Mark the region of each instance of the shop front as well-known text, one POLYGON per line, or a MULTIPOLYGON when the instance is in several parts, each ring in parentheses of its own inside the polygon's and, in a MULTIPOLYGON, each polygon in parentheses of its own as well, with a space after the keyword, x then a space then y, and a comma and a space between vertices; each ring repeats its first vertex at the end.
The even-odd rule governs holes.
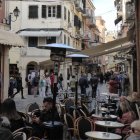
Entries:
POLYGON ((4 101, 2 100, 8 97, 8 93, 9 79, 9 49, 12 47, 20 47, 24 46, 24 43, 22 39, 17 35, 9 31, 1 30, 0 31, 0 102, 4 101))

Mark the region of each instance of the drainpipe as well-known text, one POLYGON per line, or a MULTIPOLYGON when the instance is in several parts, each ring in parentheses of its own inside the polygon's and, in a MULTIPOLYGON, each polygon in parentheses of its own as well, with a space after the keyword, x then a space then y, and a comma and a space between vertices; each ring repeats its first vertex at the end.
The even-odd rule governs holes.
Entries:
POLYGON ((136 18, 135 22, 136 24, 136 46, 137 60, 137 92, 140 93, 140 54, 139 56, 140 52, 140 1, 139 0, 135 0, 135 6, 136 18))

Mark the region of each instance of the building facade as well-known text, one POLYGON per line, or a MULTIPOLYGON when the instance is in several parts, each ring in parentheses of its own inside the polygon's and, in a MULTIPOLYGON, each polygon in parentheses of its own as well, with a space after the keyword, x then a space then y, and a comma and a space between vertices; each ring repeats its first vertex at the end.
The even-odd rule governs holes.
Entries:
MULTIPOLYGON (((10 64, 15 64, 18 68, 20 73, 22 74, 23 80, 30 71, 39 71, 40 69, 39 63, 48 59, 50 59, 50 51, 37 49, 36 46, 39 46, 52 43, 61 43, 66 44, 72 46, 77 49, 81 50, 83 46, 83 39, 86 37, 83 35, 86 35, 84 31, 85 29, 85 20, 84 16, 86 7, 87 1, 85 0, 74 0, 76 1, 71 0, 67 1, 63 0, 57 0, 47 1, 7 1, 5 5, 6 5, 6 16, 7 20, 10 12, 16 7, 20 10, 20 14, 18 18, 15 22, 11 22, 11 30, 15 32, 20 35, 23 39, 25 43, 26 47, 24 48, 12 48, 10 51, 10 56, 9 58, 10 64), (16 54, 16 57, 13 55, 16 54)), ((64 74, 62 75, 72 74, 74 70, 71 68, 71 64, 61 65, 60 70, 66 70, 60 72, 64 74)), ((91 29, 93 24, 95 27, 95 21, 94 12, 95 8, 90 0, 88 0, 91 6, 90 14, 92 15, 90 19, 91 21, 91 29)), ((90 30, 89 29, 89 34, 93 34, 94 30, 90 30)), ((50 69, 49 66, 42 69, 50 69)), ((91 35, 90 37, 91 41, 93 38, 91 35)))

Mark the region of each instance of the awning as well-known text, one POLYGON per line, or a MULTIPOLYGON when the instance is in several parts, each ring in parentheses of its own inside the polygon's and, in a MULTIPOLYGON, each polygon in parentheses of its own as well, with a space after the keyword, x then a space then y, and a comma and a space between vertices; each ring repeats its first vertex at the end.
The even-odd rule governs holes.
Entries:
POLYGON ((20 36, 34 37, 53 37, 60 36, 61 35, 61 31, 49 31, 42 30, 38 31, 22 31, 18 33, 20 36))
POLYGON ((18 35, 10 31, 7 31, 0 29, 0 44, 5 45, 18 47, 22 47, 25 46, 25 45, 22 38, 18 35))
POLYGON ((122 20, 122 16, 120 16, 114 21, 115 25, 116 25, 122 20))
POLYGON ((129 42, 127 37, 123 37, 125 38, 121 38, 107 43, 99 45, 95 47, 90 48, 82 51, 82 53, 90 56, 99 56, 115 52, 124 50, 129 48, 133 46, 134 45, 130 42, 129 42))
POLYGON ((53 61, 49 59, 50 60, 43 61, 39 63, 39 66, 45 68, 43 67, 49 66, 53 66, 54 62, 53 61))

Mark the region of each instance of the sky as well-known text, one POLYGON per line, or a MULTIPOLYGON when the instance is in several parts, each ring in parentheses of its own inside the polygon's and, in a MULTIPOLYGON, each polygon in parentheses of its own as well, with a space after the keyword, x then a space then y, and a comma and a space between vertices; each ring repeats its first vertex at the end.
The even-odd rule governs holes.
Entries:
POLYGON ((96 9, 95 10, 95 15, 98 16, 103 16, 101 17, 105 20, 105 24, 108 31, 110 31, 117 30, 117 26, 115 26, 114 21, 115 20, 117 15, 116 10, 116 8, 114 6, 114 0, 93 0, 93 3, 96 9))

